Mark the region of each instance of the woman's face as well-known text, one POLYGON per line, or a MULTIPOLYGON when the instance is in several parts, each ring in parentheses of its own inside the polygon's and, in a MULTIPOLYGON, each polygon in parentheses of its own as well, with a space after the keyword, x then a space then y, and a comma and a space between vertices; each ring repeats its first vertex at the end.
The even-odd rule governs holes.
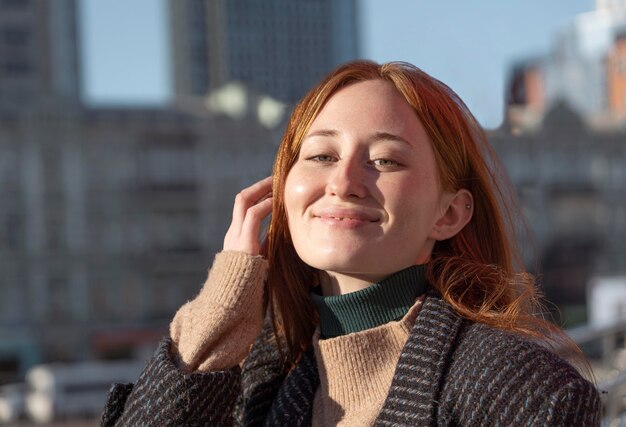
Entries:
POLYGON ((289 228, 296 251, 302 260, 309 265, 337 276, 344 275, 374 282, 411 265, 423 263, 429 259, 435 241, 432 231, 437 221, 444 214, 447 197, 441 188, 432 144, 412 108, 392 84, 381 80, 371 80, 348 86, 332 96, 313 123, 303 141, 299 155, 286 180, 285 189, 285 203, 289 228))

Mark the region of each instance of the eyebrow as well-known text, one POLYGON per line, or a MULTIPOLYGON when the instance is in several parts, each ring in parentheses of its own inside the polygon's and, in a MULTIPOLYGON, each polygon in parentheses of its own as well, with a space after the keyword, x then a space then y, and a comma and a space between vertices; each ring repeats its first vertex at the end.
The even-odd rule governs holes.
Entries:
MULTIPOLYGON (((371 138, 372 141, 376 141, 387 140, 400 142, 408 145, 412 147, 412 144, 404 138, 398 135, 387 132, 375 132, 371 138)), ((339 135, 339 131, 332 129, 321 129, 306 135, 304 139, 306 139, 319 136, 324 137, 335 137, 339 135)))
POLYGON ((322 129, 310 133, 306 135, 304 139, 308 139, 309 138, 318 136, 327 137, 333 137, 338 135, 338 131, 331 129, 322 129))
POLYGON ((404 138, 398 135, 386 132, 376 132, 374 135, 373 139, 374 141, 385 140, 395 141, 403 143, 408 145, 412 147, 412 144, 404 138))

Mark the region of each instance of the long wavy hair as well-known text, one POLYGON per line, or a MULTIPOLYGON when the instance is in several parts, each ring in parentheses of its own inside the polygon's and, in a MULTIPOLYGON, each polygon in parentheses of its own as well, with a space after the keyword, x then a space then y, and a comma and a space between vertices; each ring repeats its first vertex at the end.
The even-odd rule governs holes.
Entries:
POLYGON ((310 297, 312 285, 316 283, 318 271, 304 263, 298 256, 291 239, 284 202, 285 181, 298 156, 302 142, 312 123, 329 99, 343 88, 359 82, 378 79, 391 82, 412 107, 431 140, 443 189, 452 193, 464 187, 473 195, 474 211, 470 222, 454 237, 436 243, 427 268, 427 280, 459 314, 467 319, 540 339, 556 347, 567 339, 560 330, 536 315, 538 298, 533 276, 525 272, 517 242, 516 221, 520 216, 514 192, 480 125, 457 94, 444 84, 411 64, 400 62, 391 62, 380 65, 370 61, 356 61, 340 66, 310 91, 295 108, 287 125, 273 168, 273 212, 263 251, 269 261, 268 286, 268 301, 276 334, 284 345, 285 364, 292 367, 311 344, 311 337, 319 319, 310 297))

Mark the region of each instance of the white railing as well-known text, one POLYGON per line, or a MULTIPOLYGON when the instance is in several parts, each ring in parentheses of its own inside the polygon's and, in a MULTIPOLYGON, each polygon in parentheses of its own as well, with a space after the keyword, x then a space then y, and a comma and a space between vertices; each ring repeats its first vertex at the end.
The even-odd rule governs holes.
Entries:
POLYGON ((603 425, 614 426, 626 425, 626 371, 622 361, 622 366, 617 366, 618 356, 625 352, 626 326, 626 317, 605 325, 587 325, 567 330, 568 335, 580 346, 596 342, 600 342, 600 358, 601 366, 611 373, 608 377, 601 380, 597 387, 601 392, 604 405, 604 420, 603 425))

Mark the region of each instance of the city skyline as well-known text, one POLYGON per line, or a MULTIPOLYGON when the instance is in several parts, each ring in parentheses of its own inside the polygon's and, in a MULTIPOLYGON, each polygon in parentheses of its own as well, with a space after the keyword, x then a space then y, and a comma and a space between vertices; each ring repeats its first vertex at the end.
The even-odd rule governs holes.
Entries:
MULTIPOLYGON (((555 34, 578 14, 594 9, 593 0, 541 2, 537 0, 501 2, 490 0, 469 4, 449 0, 438 2, 412 2, 405 0, 393 0, 383 3, 370 0, 357 1, 359 9, 360 56, 378 61, 403 60, 416 64, 457 91, 484 126, 489 128, 498 127, 503 117, 504 90, 508 71, 513 63, 519 60, 548 53, 555 34)), ((173 77, 167 49, 166 0, 138 0, 134 2, 80 0, 83 67, 83 93, 86 101, 95 104, 161 104, 167 102, 173 92, 173 77), (137 24, 138 16, 142 24, 139 32, 137 24)))

